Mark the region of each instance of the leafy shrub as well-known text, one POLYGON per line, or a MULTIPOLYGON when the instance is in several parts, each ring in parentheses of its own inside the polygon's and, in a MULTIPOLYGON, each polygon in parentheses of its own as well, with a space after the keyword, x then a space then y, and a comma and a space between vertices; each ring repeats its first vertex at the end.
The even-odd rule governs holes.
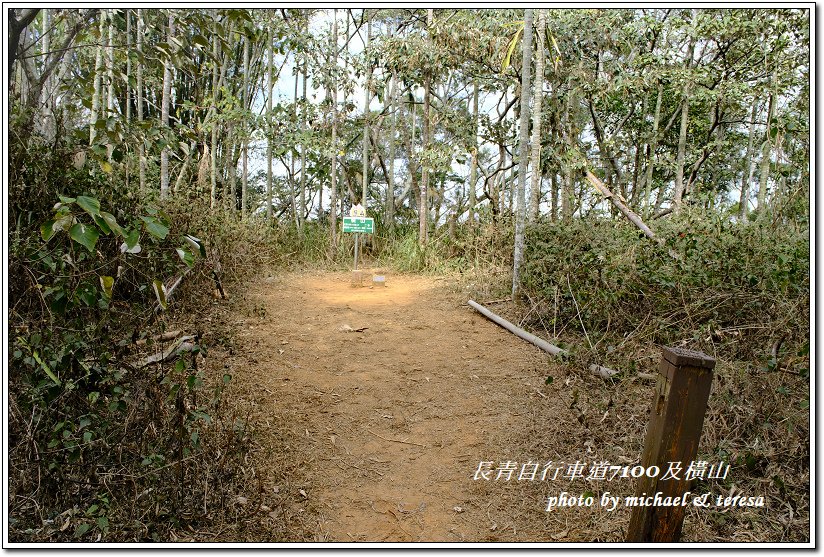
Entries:
POLYGON ((594 344, 603 340, 602 349, 636 339, 661 344, 685 343, 733 358, 761 358, 780 337, 797 349, 809 341, 809 239, 806 224, 775 227, 760 219, 742 225, 715 213, 692 210, 669 220, 656 222, 656 231, 664 240, 663 246, 647 240, 628 224, 592 218, 563 223, 544 222, 528 229, 523 277, 526 290, 542 302, 539 318, 561 330, 583 333, 582 322, 594 344))

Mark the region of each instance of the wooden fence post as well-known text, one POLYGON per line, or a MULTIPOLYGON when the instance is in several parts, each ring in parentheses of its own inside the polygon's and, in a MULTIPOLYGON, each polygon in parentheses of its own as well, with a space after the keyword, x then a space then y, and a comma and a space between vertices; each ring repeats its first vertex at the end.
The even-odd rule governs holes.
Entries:
MULTIPOLYGON (((666 347, 662 351, 656 397, 650 415, 642 460, 642 464, 647 471, 651 466, 657 466, 660 471, 654 478, 645 473, 638 480, 635 496, 652 496, 661 491, 661 498, 683 496, 691 482, 685 479, 685 471, 696 456, 712 381, 715 359, 703 353, 679 348, 666 347), (671 462, 680 464, 681 470, 675 476, 665 479, 671 462)), ((680 537, 686 506, 680 504, 671 506, 633 506, 626 542, 677 542, 680 537)))

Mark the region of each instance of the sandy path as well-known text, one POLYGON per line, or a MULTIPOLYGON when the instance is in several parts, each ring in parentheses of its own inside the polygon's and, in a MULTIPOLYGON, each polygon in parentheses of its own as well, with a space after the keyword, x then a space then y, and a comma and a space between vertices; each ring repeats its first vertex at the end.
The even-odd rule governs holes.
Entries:
POLYGON ((238 322, 240 343, 252 349, 235 377, 258 391, 255 416, 259 430, 277 435, 278 428, 287 428, 300 442, 300 454, 309 455, 299 466, 309 480, 303 495, 315 504, 318 541, 482 541, 488 533, 488 525, 479 523, 485 502, 473 500, 473 475, 480 460, 501 458, 489 441, 510 428, 521 428, 528 417, 516 400, 537 396, 546 368, 546 355, 474 313, 443 279, 414 276, 387 276, 387 288, 353 288, 349 274, 291 274, 262 282, 245 295, 253 308, 248 318, 238 322))

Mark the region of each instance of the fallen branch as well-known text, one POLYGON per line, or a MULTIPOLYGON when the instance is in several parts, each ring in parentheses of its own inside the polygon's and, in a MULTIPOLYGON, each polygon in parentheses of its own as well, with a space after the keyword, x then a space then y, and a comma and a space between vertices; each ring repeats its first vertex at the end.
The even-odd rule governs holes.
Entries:
POLYGON ((137 362, 131 364, 135 367, 139 368, 147 366, 154 363, 160 363, 168 361, 180 354, 186 352, 191 352, 195 349, 196 345, 191 342, 196 337, 187 335, 179 338, 170 346, 165 350, 159 351, 151 356, 147 357, 145 361, 137 362))
POLYGON ((381 439, 386 441, 418 446, 421 447, 426 448, 426 445, 414 442, 407 441, 388 438, 382 436, 368 429, 367 428, 367 432, 381 439))
POLYGON ((625 216, 629 220, 650 239, 659 243, 663 243, 647 225, 642 220, 642 219, 609 190, 603 182, 589 170, 586 170, 586 179, 625 216))
POLYGON ((152 336, 150 339, 141 339, 137 340, 134 344, 137 346, 142 346, 147 344, 148 340, 151 340, 155 342, 172 340, 176 338, 182 334, 182 330, 176 330, 172 331, 169 331, 162 334, 152 336))
POLYGON ((504 319, 472 300, 468 300, 468 304, 483 315, 500 326, 508 330, 517 336, 529 342, 554 356, 556 356, 564 352, 564 350, 530 333, 518 327, 504 319))
POLYGON ((593 373, 605 379, 609 379, 620 372, 616 370, 602 366, 594 364, 589 366, 589 370, 593 373))

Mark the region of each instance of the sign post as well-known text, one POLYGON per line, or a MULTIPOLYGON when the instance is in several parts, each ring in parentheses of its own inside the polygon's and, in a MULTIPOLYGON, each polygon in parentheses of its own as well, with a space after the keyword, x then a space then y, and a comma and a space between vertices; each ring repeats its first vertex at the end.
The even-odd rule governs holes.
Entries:
POLYGON ((359 245, 359 237, 361 233, 374 234, 374 219, 366 216, 365 208, 359 204, 354 206, 350 210, 350 216, 343 218, 343 233, 355 233, 354 267, 354 271, 358 271, 359 245))

